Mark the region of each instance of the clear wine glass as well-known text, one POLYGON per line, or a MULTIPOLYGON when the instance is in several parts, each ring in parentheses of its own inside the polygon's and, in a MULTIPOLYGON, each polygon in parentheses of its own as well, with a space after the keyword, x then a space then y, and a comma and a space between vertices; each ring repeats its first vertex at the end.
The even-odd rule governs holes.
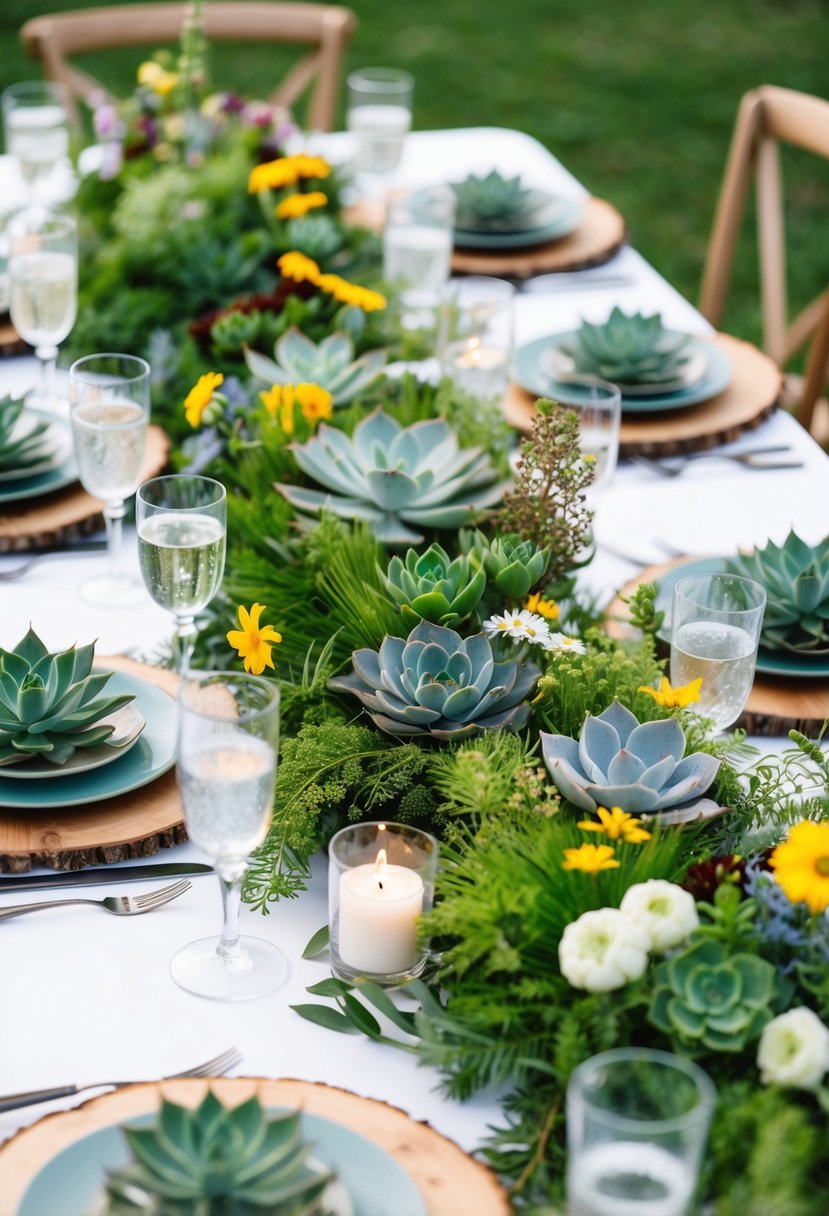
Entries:
POLYGON ((205 938, 181 948, 171 960, 171 973, 176 983, 187 991, 213 1000, 238 1001, 263 996, 282 984, 290 971, 284 954, 270 942, 258 938, 240 937, 238 924, 242 882, 247 866, 246 857, 263 841, 271 818, 279 737, 279 689, 273 681, 245 674, 218 672, 186 680, 180 688, 177 773, 189 838, 213 858, 222 889, 224 918, 221 939, 205 938))
POLYGON ((124 574, 121 568, 122 523, 126 510, 126 500, 135 493, 141 477, 150 407, 150 367, 144 359, 126 354, 106 353, 87 356, 76 361, 69 372, 71 426, 80 482, 89 494, 103 501, 108 544, 109 573, 82 584, 81 593, 88 602, 115 607, 133 605, 144 600, 144 588, 138 581, 124 574))
POLYGON ((76 223, 69 215, 43 210, 30 210, 17 214, 9 224, 9 274, 11 319, 20 337, 33 346, 41 368, 40 387, 27 394, 27 404, 43 406, 54 411, 65 409, 65 401, 56 395, 54 387, 54 371, 58 354, 58 346, 70 333, 76 317, 78 264, 76 223))
POLYGON ((6 150, 17 162, 28 190, 30 203, 48 201, 44 197, 49 179, 58 165, 66 161, 69 150, 69 139, 66 89, 61 84, 44 81, 29 81, 13 84, 2 92, 2 105, 6 150))
POLYGON ((580 445, 583 455, 595 459, 595 468, 591 491, 593 495, 605 488, 611 481, 617 465, 621 416, 621 391, 617 386, 599 377, 589 375, 572 374, 557 378, 555 398, 559 403, 575 410, 578 416, 580 432, 580 445))
POLYGON ((210 603, 219 588, 224 568, 226 533, 226 490, 220 482, 204 476, 179 474, 154 478, 140 486, 137 493, 136 518, 141 572, 150 595, 160 606, 172 612, 175 619, 173 646, 175 670, 182 675, 187 675, 198 631, 195 622, 196 615, 210 603))
POLYGON ((758 582, 736 575, 721 573, 688 576, 679 580, 674 589, 671 626, 670 678, 673 685, 683 685, 702 677, 700 700, 693 706, 700 714, 713 720, 717 730, 724 730, 737 720, 747 701, 754 678, 757 651, 766 601, 766 592, 758 582))
POLYGON ((384 182, 397 166, 401 157, 405 138, 411 127, 414 80, 411 74, 402 70, 380 67, 352 71, 347 78, 346 124, 356 141, 354 166, 361 193, 369 197, 382 197, 384 182))

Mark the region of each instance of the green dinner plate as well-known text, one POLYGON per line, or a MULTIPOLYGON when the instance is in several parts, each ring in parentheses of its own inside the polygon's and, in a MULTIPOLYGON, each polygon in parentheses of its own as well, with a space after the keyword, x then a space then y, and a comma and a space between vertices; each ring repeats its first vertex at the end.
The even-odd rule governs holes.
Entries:
POLYGON ((108 694, 134 693, 136 707, 146 723, 138 742, 123 756, 101 768, 42 781, 22 781, 3 777, 0 770, 0 806, 22 809, 58 809, 100 801, 141 787, 153 781, 171 768, 175 761, 175 744, 177 717, 175 700, 160 689, 131 675, 115 672, 107 686, 108 694))
MULTIPOLYGON (((426 1206, 412 1179, 392 1157, 372 1142, 344 1127, 315 1115, 303 1113, 303 1131, 311 1143, 313 1157, 336 1170, 349 1195, 356 1216, 427 1216, 426 1206)), ((130 1159, 130 1153, 116 1123, 77 1140, 49 1161, 31 1181, 15 1216, 88 1216, 103 1189, 106 1171, 126 1165, 130 1159)), ((149 1124, 153 1116, 128 1121, 130 1125, 149 1124)), ((270 1108, 270 1114, 284 1113, 284 1108, 270 1108)))
MULTIPOLYGON (((796 678, 819 679, 829 679, 829 656, 809 658, 783 652, 769 652, 761 648, 758 652, 756 667, 757 672, 767 675, 796 678)), ((656 602, 657 610, 665 611, 666 617, 658 636, 666 643, 670 643, 670 619, 674 586, 680 579, 692 575, 724 572, 726 564, 726 558, 702 558, 689 560, 673 567, 659 578, 659 587, 656 602)))
POLYGON ((582 214, 582 203, 568 199, 555 197, 556 208, 551 208, 550 218, 543 223, 532 228, 514 231, 492 231, 455 228, 454 236, 455 246, 463 248, 475 248, 495 250, 511 248, 529 247, 564 237, 575 231, 581 222, 582 214))
MULTIPOLYGON (((696 337, 693 345, 704 351, 707 357, 707 371, 701 379, 688 387, 664 394, 630 398, 622 394, 622 408, 624 414, 642 414, 677 410, 711 399, 727 387, 731 379, 731 365, 728 356, 715 344, 696 337)), ((513 365, 513 377, 518 384, 536 396, 551 396, 578 405, 585 397, 586 391, 565 381, 553 379, 544 367, 551 347, 575 337, 578 331, 569 331, 540 338, 517 349, 513 365)))
POLYGON ((59 463, 36 474, 30 474, 25 477, 0 483, 0 504, 10 503, 44 495, 63 488, 77 481, 78 474, 74 456, 70 426, 68 421, 48 412, 32 408, 26 414, 49 422, 60 437, 58 441, 63 452, 63 456, 59 463))

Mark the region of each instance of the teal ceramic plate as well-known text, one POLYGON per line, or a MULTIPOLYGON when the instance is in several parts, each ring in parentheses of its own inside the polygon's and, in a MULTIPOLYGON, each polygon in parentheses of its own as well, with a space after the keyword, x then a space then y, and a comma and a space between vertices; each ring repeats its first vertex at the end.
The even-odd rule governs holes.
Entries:
POLYGON ((51 764, 41 756, 34 756, 0 764, 0 776, 15 779, 31 780, 58 779, 64 776, 80 774, 112 763, 128 752, 136 743, 146 724, 144 719, 134 707, 133 701, 100 720, 101 725, 112 724, 114 729, 108 740, 94 747, 80 748, 62 765, 51 764))
MULTIPOLYGON (((392 1157, 370 1141, 342 1126, 311 1114, 302 1114, 304 1133, 313 1145, 313 1157, 336 1170, 349 1195, 356 1216, 428 1216, 425 1204, 412 1179, 392 1157)), ((129 1163, 130 1155, 118 1126, 113 1124, 78 1140, 49 1161, 31 1181, 15 1216, 89 1216, 103 1189, 106 1171, 129 1163)), ((151 1122, 150 1116, 128 1121, 132 1125, 151 1122)), ((271 1114, 282 1113, 272 1108, 271 1114)))
MULTIPOLYGON (((711 399, 727 387, 731 379, 731 365, 727 355, 717 345, 695 337, 694 346, 703 351, 707 358, 707 369, 701 379, 688 387, 668 393, 643 397, 628 398, 622 393, 622 408, 624 414, 640 414, 677 410, 711 399)), ((552 378, 545 369, 551 356, 550 350, 563 340, 572 339, 578 331, 568 331, 537 339, 519 348, 514 357, 513 377, 518 384, 535 396, 552 396, 578 405, 586 392, 577 386, 552 378)))
POLYGON ((141 787, 151 782, 171 768, 175 761, 176 702, 160 689, 133 676, 115 672, 106 688, 113 693, 133 693, 136 699, 133 703, 146 723, 138 742, 124 755, 103 767, 87 772, 53 778, 48 781, 22 781, 0 776, 0 805, 17 809, 58 809, 100 801, 141 787))
POLYGON ((39 473, 0 483, 0 504, 10 503, 40 496, 63 488, 77 481, 78 475, 73 451, 70 427, 68 421, 45 411, 33 409, 27 411, 28 415, 50 422, 54 431, 55 442, 60 445, 62 456, 59 463, 39 473))
POLYGON ((550 196, 557 206, 550 208, 550 218, 534 228, 510 232, 461 229, 456 227, 454 237, 456 247, 475 248, 497 250, 511 248, 529 247, 568 236, 579 226, 582 216, 582 203, 568 199, 550 196))
MULTIPOLYGON (((810 658, 779 652, 771 652, 759 649, 755 668, 760 674, 794 678, 829 679, 829 656, 810 658)), ((656 608, 666 612, 666 617, 659 635, 667 644, 670 640, 670 619, 674 586, 682 577, 698 574, 718 573, 724 570, 726 559, 722 558, 690 559, 672 568, 660 577, 656 608)))

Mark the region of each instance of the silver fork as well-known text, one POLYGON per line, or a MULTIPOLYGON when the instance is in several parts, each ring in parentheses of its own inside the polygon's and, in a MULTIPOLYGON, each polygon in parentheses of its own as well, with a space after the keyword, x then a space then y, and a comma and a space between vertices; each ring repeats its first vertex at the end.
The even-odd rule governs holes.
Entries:
POLYGON ((102 900, 82 899, 81 898, 13 905, 0 909, 0 920, 6 919, 42 909, 75 905, 87 905, 101 907, 115 916, 132 916, 149 912, 175 899, 189 889, 193 885, 187 880, 181 880, 173 884, 138 896, 125 896, 109 897, 102 900))
MULTIPOLYGON (((105 1082, 87 1083, 26 1092, 0 1097, 0 1113, 29 1105, 75 1095, 85 1090, 95 1088, 120 1088, 142 1082, 130 1081, 103 1081, 105 1082)), ((162 1080, 166 1080, 219 1076, 238 1065, 243 1058, 237 1048, 230 1048, 216 1057, 190 1069, 165 1076, 162 1080)))
POLYGON ((721 459, 731 461, 751 469, 764 470, 771 470, 802 467, 802 462, 777 461, 773 462, 759 461, 754 458, 768 454, 789 452, 790 448, 785 445, 772 445, 745 450, 740 453, 721 452, 716 450, 693 453, 681 458, 681 463, 673 466, 658 460, 639 456, 630 457, 633 463, 650 470, 666 478, 674 478, 680 475, 691 461, 703 459, 721 459))

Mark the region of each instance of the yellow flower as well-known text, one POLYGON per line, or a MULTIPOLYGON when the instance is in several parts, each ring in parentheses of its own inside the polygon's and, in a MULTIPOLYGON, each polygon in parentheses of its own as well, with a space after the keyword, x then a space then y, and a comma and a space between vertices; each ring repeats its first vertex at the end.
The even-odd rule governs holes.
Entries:
POLYGON ((569 848, 564 850, 565 861, 562 868, 567 871, 579 871, 592 874, 608 869, 619 868, 620 864, 614 857, 614 849, 607 845, 598 845, 584 844, 577 848, 569 848))
POLYGON ((829 907, 829 822, 819 823, 805 819, 791 828, 787 840, 776 847, 770 857, 769 864, 785 894, 792 903, 805 903, 812 914, 820 914, 829 907))
POLYGON ((281 428, 286 435, 292 435, 294 428, 294 404, 299 403, 304 418, 315 425, 320 419, 329 420, 332 414, 333 398, 331 393, 317 384, 301 383, 296 385, 273 385, 270 390, 261 391, 259 395, 270 415, 275 418, 279 412, 281 428))
POLYGON ((165 97, 169 95, 178 83, 178 75, 167 71, 158 63, 154 61, 146 61, 139 66, 137 76, 138 83, 147 86, 160 96, 165 97))
POLYGON ((260 617, 266 606, 254 603, 249 613, 243 606, 238 606, 238 616, 241 629, 229 631, 226 636, 228 641, 244 661, 245 671, 260 676, 266 667, 274 669, 272 657, 272 645, 281 643, 282 636, 270 625, 260 627, 260 617))
POLYGON ((289 158, 294 165, 298 177, 307 178, 327 178, 331 172, 331 166, 325 159, 319 156, 312 156, 305 154, 299 154, 289 158))
POLYGON ((308 422, 315 423, 321 420, 329 421, 333 411, 333 396, 329 391, 316 384, 303 383, 296 385, 296 394, 300 404, 303 417, 308 422))
POLYGON ((524 608, 531 612, 539 615, 548 620, 556 620, 559 615, 559 609, 554 600, 543 600, 540 593, 534 593, 528 597, 524 604, 524 608))
POLYGON ((321 190, 307 193, 294 193, 281 200, 275 208, 275 213, 279 219, 286 219, 303 217, 311 210, 326 206, 328 201, 327 197, 321 190))
POLYGON ((265 189, 279 189, 296 184, 299 178, 293 158, 287 157, 283 157, 257 165, 250 172, 248 183, 248 192, 255 193, 265 189))
POLYGON ((625 812, 618 806, 608 810, 602 807, 596 808, 600 823, 590 820, 579 821, 577 825, 580 829, 605 835, 612 840, 621 840, 625 843, 639 844, 651 839, 651 833, 645 830, 641 825, 641 820, 625 812))
POLYGON ((320 282, 320 269, 316 262, 296 250, 282 254, 277 261, 277 265, 283 277, 294 280, 299 283, 306 281, 316 285, 320 282))
POLYGON ((673 688, 667 678, 662 677, 660 682, 659 691, 649 686, 640 686, 637 691, 651 695, 657 704, 667 708, 684 708, 700 700, 700 692, 702 681, 702 676, 686 685, 673 688))
POLYGON ((337 275, 331 274, 324 274, 319 277, 317 284, 321 289, 329 293, 337 300, 348 305, 360 308, 365 312, 369 312, 385 308, 387 303, 386 298, 380 293, 356 284, 351 283, 337 275))
POLYGON ((224 377, 221 373, 210 372, 201 376, 196 384, 189 392, 184 402, 186 419, 190 426, 196 428, 200 423, 205 411, 213 399, 215 390, 223 383, 224 377))

